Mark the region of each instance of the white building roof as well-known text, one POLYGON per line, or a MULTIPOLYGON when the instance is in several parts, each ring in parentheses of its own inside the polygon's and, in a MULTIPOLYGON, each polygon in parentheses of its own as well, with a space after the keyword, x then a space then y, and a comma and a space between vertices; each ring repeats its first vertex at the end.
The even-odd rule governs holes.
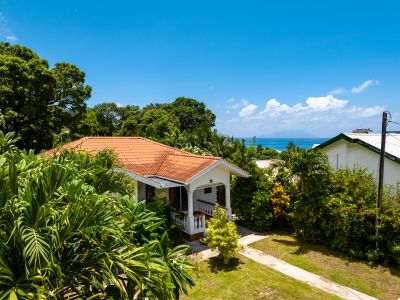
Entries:
MULTIPOLYGON (((337 136, 317 146, 317 148, 324 148, 340 140, 344 140, 350 143, 356 143, 369 149, 377 153, 380 153, 381 147, 381 134, 365 133, 342 133, 337 136)), ((400 164, 400 134, 391 134, 391 133, 386 136, 385 156, 390 159, 400 164)))
MULTIPOLYGON (((345 135, 354 140, 357 139, 371 145, 380 150, 381 148, 381 134, 377 134, 367 133, 366 134, 360 133, 345 133, 345 135)), ((385 152, 386 152, 398 158, 400 158, 400 134, 388 134, 386 137, 386 143, 385 152)))
POLYGON ((281 162, 282 162, 282 160, 276 159, 269 159, 265 160, 255 160, 255 162, 259 168, 264 169, 268 168, 281 162))

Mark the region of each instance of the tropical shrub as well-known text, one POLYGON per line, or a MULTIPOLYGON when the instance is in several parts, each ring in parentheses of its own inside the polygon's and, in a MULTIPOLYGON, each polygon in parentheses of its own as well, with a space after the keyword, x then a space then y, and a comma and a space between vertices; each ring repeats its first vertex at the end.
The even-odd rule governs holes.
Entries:
POLYGON ((246 171, 250 174, 250 178, 238 177, 233 178, 231 188, 231 206, 233 211, 236 215, 238 221, 246 226, 251 226, 251 215, 252 217, 251 207, 254 195, 258 189, 258 183, 261 178, 265 176, 263 172, 255 165, 250 165, 246 171))
POLYGON ((329 165, 328 159, 325 153, 318 149, 314 149, 310 151, 293 145, 294 144, 289 144, 287 150, 281 153, 281 158, 285 161, 284 165, 291 173, 294 176, 298 179, 298 184, 297 193, 299 197, 308 198, 308 199, 329 194, 329 189, 331 181, 332 169, 329 165))
POLYGON ((183 226, 177 225, 172 219, 170 214, 171 210, 166 195, 156 193, 156 196, 150 201, 146 201, 146 207, 150 210, 156 213, 156 214, 160 219, 162 223, 159 229, 160 233, 164 232, 168 232, 169 239, 171 246, 176 246, 184 243, 183 226))
POLYGON ((394 262, 398 265, 400 265, 400 206, 396 203, 391 202, 390 204, 386 203, 383 207, 382 212, 380 216, 380 222, 379 231, 380 233, 379 248, 384 255, 385 261, 389 263, 394 262))
POLYGON ((206 228, 207 236, 205 239, 206 242, 210 248, 219 252, 220 257, 224 259, 224 264, 229 264, 230 258, 240 249, 239 242, 239 237, 235 223, 227 219, 227 211, 221 207, 217 204, 215 209, 213 212, 213 216, 207 223, 207 230, 206 228))
POLYGON ((284 187, 279 181, 275 181, 273 184, 272 189, 272 200, 271 198, 274 221, 281 224, 283 223, 287 223, 289 220, 289 209, 291 205, 291 198, 287 194, 284 187))
POLYGON ((271 199, 271 191, 267 189, 260 189, 253 194, 250 211, 251 212, 250 221, 247 226, 253 230, 260 231, 265 231, 270 229, 272 225, 274 217, 273 215, 273 211, 271 199))
MULTIPOLYGON (((131 189, 131 182, 121 173, 111 172, 116 165, 113 156, 104 151, 93 157, 83 153, 67 152, 49 157, 37 156, 32 152, 20 151, 9 145, 2 148, 0 155, 0 298, 23 299, 71 298, 168 299, 178 298, 180 293, 185 292, 194 283, 187 271, 192 265, 181 256, 188 250, 186 246, 170 248, 167 233, 160 234, 159 229, 163 222, 154 213, 148 210, 144 203, 136 202, 128 193, 131 189)), ((0 135, 0 145, 4 145, 4 135, 0 135)))
MULTIPOLYGON (((328 176, 319 182, 317 178, 312 179, 315 184, 328 184, 323 188, 316 186, 315 190, 309 189, 307 193, 300 192, 300 197, 296 199, 294 206, 292 224, 297 235, 304 240, 325 245, 329 247, 349 254, 354 257, 366 259, 373 262, 400 263, 400 209, 394 200, 395 196, 386 194, 387 198, 378 219, 379 229, 378 240, 375 235, 376 203, 376 186, 374 178, 365 169, 355 168, 327 172, 328 176), (378 249, 376 246, 378 241, 378 249)), ((299 173, 300 189, 305 186, 301 184, 302 180, 309 180, 299 173)))
POLYGON ((270 229, 274 225, 281 227, 286 227, 290 225, 290 219, 292 208, 292 199, 297 192, 295 183, 291 174, 287 169, 280 167, 273 169, 261 169, 256 166, 248 168, 250 178, 234 178, 232 185, 232 195, 231 202, 232 208, 237 217, 239 222, 253 230, 260 231, 265 231, 270 229))

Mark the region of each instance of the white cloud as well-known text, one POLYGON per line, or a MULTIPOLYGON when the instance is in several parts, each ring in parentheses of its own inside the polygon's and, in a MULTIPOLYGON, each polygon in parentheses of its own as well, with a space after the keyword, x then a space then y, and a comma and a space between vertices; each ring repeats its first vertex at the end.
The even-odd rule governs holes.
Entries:
POLYGON ((346 89, 343 87, 338 87, 334 89, 329 92, 329 94, 336 95, 342 94, 346 94, 348 93, 347 89, 346 89))
POLYGON ((308 97, 304 101, 293 104, 283 103, 276 99, 270 99, 261 107, 247 101, 247 105, 243 106, 237 114, 226 115, 224 119, 218 119, 217 125, 219 130, 226 134, 238 136, 253 136, 272 135, 278 132, 302 132, 302 136, 310 135, 326 137, 332 136, 341 132, 348 132, 355 128, 362 127, 379 128, 380 120, 379 116, 384 109, 382 106, 360 106, 351 104, 349 100, 341 98, 337 98, 331 95, 316 97, 308 97))
POLYGON ((9 26, 7 18, 5 17, 3 13, 0 12, 0 39, 4 39, 8 41, 13 42, 17 40, 17 38, 15 34, 14 34, 9 26))
POLYGON ((242 99, 239 101, 238 101, 234 98, 230 98, 225 101, 226 103, 226 109, 227 107, 226 113, 230 113, 232 109, 233 110, 237 110, 244 107, 248 105, 249 103, 246 99, 242 99))
POLYGON ((256 105, 252 104, 249 104, 244 107, 243 107, 239 113, 239 117, 244 118, 250 117, 250 116, 254 114, 258 107, 256 105))
POLYGON ((244 99, 240 99, 242 100, 240 102, 242 106, 247 106, 249 104, 248 100, 244 99))
POLYGON ((12 34, 13 35, 7 35, 6 38, 7 40, 13 42, 17 40, 17 37, 16 36, 12 34))
POLYGON ((268 100, 263 111, 258 115, 268 115, 274 117, 283 113, 291 114, 292 113, 305 113, 313 111, 325 111, 337 109, 342 108, 346 106, 349 100, 344 100, 338 99, 331 95, 327 96, 317 97, 310 97, 305 100, 305 105, 302 103, 298 103, 292 106, 285 104, 281 104, 278 100, 274 99, 268 100))
POLYGON ((371 86, 375 85, 379 85, 381 83, 377 80, 374 80, 370 79, 372 80, 367 80, 360 84, 361 85, 355 86, 349 90, 344 87, 339 87, 335 88, 328 93, 334 95, 350 94, 348 93, 357 94, 363 92, 371 86))
POLYGON ((360 93, 364 91, 369 87, 373 85, 378 85, 379 83, 379 81, 375 80, 367 80, 361 84, 352 88, 352 93, 360 93))
POLYGON ((384 107, 380 106, 376 106, 363 108, 357 106, 353 106, 352 108, 347 111, 347 112, 351 114, 355 117, 362 117, 362 118, 366 117, 370 117, 379 115, 384 111, 384 107))
POLYGON ((283 104, 283 105, 279 103, 280 102, 275 99, 272 99, 268 100, 265 106, 264 112, 275 111, 284 111, 290 108, 287 105, 283 104))
POLYGON ((318 97, 309 97, 306 101, 307 104, 309 109, 319 111, 324 111, 332 109, 341 108, 347 105, 348 101, 349 100, 344 100, 336 99, 334 96, 330 95, 326 95, 328 96, 318 97))

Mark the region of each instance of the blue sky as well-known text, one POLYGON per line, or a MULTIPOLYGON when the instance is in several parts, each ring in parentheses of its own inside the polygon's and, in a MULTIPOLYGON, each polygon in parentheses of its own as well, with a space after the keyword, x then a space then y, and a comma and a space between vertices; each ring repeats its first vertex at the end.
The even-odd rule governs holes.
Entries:
POLYGON ((399 96, 400 62, 400 1, 188 1, 36 1, 0 0, 0 39, 28 46, 51 63, 66 61, 77 65, 87 73, 87 81, 94 89, 88 105, 106 101, 143 106, 151 102, 168 102, 180 96, 192 97, 206 103, 217 115, 217 127, 222 133, 238 136, 275 136, 286 137, 329 136, 358 127, 370 127, 379 130, 381 112, 385 109, 390 111, 396 121, 400 120, 399 96))

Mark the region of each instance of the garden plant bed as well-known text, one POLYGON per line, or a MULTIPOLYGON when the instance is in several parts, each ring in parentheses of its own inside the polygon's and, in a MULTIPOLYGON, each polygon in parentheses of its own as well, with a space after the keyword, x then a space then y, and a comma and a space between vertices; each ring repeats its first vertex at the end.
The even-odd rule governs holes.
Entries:
POLYGON ((291 232, 279 231, 273 231, 268 238, 261 240, 250 245, 252 247, 283 260, 289 263, 343 285, 347 286, 364 293, 382 299, 398 299, 400 296, 400 270, 393 267, 391 268, 379 266, 373 266, 363 261, 354 259, 342 253, 323 246, 306 243, 297 240, 291 232))
POLYGON ((231 263, 226 267, 218 258, 212 258, 203 262, 196 263, 195 269, 191 272, 196 285, 190 291, 188 296, 184 296, 183 299, 227 299, 231 300, 238 299, 340 299, 317 289, 298 281, 251 260, 239 255, 238 258, 231 259, 231 263))

